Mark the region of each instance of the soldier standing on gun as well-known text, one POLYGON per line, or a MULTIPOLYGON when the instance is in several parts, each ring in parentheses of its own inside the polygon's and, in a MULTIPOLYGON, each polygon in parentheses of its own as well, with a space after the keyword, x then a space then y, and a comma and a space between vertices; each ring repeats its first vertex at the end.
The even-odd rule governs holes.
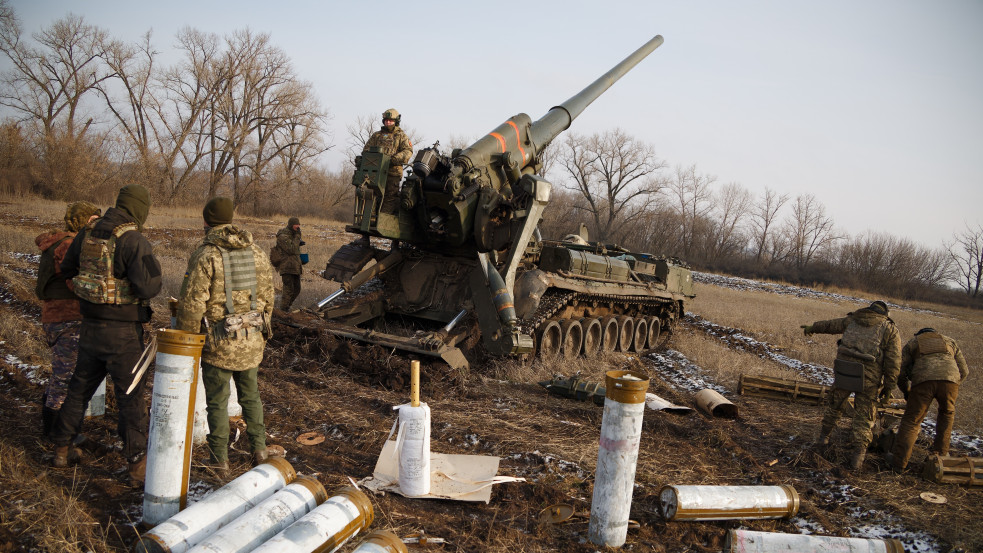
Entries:
POLYGON ((390 157, 389 166, 384 194, 380 209, 381 213, 394 215, 398 213, 399 199, 399 184, 402 177, 403 165, 409 162, 412 155, 412 144, 410 140, 400 127, 401 116, 396 109, 391 108, 382 113, 383 127, 371 135, 364 148, 363 153, 370 147, 376 146, 380 148, 382 152, 390 157))
POLYGON ((903 472, 909 460, 924 417, 933 400, 938 402, 935 437, 930 451, 942 455, 948 454, 955 407, 959 387, 969 374, 969 369, 957 342, 931 328, 922 328, 902 349, 901 373, 897 384, 907 401, 906 409, 901 421, 892 451, 888 458, 894 471, 903 472))
POLYGON ((853 419, 850 440, 851 449, 847 464, 850 470, 856 471, 861 468, 872 434, 878 400, 886 403, 897 381, 900 368, 900 338, 894 323, 888 316, 888 307, 884 301, 875 301, 870 306, 848 314, 842 318, 817 322, 802 326, 805 336, 817 333, 824 334, 843 334, 838 341, 837 357, 834 363, 834 388, 824 412, 818 444, 826 445, 839 418, 841 409, 851 394, 855 394, 854 403, 855 414, 853 419))
POLYGON ((118 410, 118 429, 124 444, 123 454, 128 464, 129 484, 135 487, 142 486, 146 468, 146 445, 149 422, 143 388, 144 374, 130 393, 125 393, 134 381, 133 368, 144 351, 144 324, 151 320, 152 311, 149 302, 162 288, 161 267, 154 255, 151 244, 142 233, 151 203, 149 192, 142 186, 133 184, 120 189, 115 207, 107 210, 105 215, 80 232, 70 246, 61 265, 63 276, 72 279, 83 319, 80 331, 78 361, 51 437, 56 447, 53 465, 62 468, 79 458, 78 451, 68 445, 80 429, 87 404, 107 374, 112 378, 118 410))
POLYGON ((232 199, 218 196, 210 200, 203 209, 206 236, 202 244, 192 253, 182 287, 177 314, 177 329, 195 333, 206 332, 206 339, 201 358, 209 431, 207 441, 210 453, 210 467, 221 480, 228 476, 228 456, 229 422, 227 408, 230 395, 230 377, 235 383, 246 424, 246 431, 254 465, 268 458, 262 402, 258 390, 258 370, 264 354, 265 342, 271 335, 271 318, 274 297, 272 267, 266 254, 254 244, 251 233, 232 224, 234 209, 232 199))
POLYGON ((52 372, 42 398, 42 434, 48 438, 67 393, 68 385, 74 371, 78 357, 79 333, 82 319, 78 298, 72 290, 72 286, 60 271, 60 265, 75 236, 87 224, 101 215, 101 209, 85 200, 69 204, 64 217, 65 230, 42 233, 35 240, 41 252, 36 289, 37 296, 42 301, 41 320, 47 343, 52 350, 52 372))

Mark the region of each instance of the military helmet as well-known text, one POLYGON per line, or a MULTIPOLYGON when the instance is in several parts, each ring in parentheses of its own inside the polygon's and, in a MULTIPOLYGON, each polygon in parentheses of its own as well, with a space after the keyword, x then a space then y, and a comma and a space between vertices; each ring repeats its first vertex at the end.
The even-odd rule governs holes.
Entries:
POLYGON ((935 333, 937 332, 934 328, 928 327, 921 329, 915 333, 915 336, 917 336, 924 333, 935 333))
POLYGON ((884 301, 879 300, 872 302, 869 308, 883 315, 889 315, 889 310, 887 305, 884 301))
POLYGON ((383 112, 382 116, 383 122, 387 119, 391 119, 391 120, 395 121, 396 127, 400 125, 401 116, 397 110, 393 108, 390 108, 383 112))

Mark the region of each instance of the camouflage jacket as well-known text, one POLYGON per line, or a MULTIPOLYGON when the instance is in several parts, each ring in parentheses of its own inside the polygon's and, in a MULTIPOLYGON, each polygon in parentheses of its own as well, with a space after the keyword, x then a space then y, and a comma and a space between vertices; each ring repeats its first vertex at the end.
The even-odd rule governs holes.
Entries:
POLYGON ((298 275, 302 274, 302 264, 300 256, 300 243, 302 239, 302 235, 301 231, 295 231, 288 226, 277 231, 276 240, 276 244, 286 256, 277 268, 279 274, 291 274, 298 275))
MULTIPOLYGON (((230 224, 214 227, 209 230, 202 244, 192 253, 181 289, 181 296, 177 314, 177 329, 191 332, 206 332, 206 341, 202 354, 202 361, 221 368, 234 371, 247 370, 258 366, 262 360, 265 343, 271 332, 270 324, 274 301, 272 267, 265 252, 254 244, 251 233, 230 224), (227 314, 225 272, 221 250, 239 250, 244 248, 251 248, 255 267, 256 292, 255 309, 262 315, 262 328, 247 328, 222 338, 215 331, 224 327, 227 314), (208 328, 202 328, 203 318, 208 328)), ((248 313, 252 308, 251 290, 234 290, 233 303, 236 314, 248 313)))
POLYGON ((960 383, 968 376, 969 370, 963 355, 956 341, 950 337, 934 332, 926 332, 916 336, 907 342, 902 351, 901 374, 898 381, 898 385, 901 390, 907 390, 909 381, 912 386, 928 381, 939 380, 960 383))
MULTIPOLYGON (((41 323, 52 323, 82 320, 78 298, 74 299, 52 299, 42 301, 41 310, 41 323)), ((67 251, 71 245, 76 233, 68 231, 52 231, 37 236, 35 241, 44 256, 49 249, 54 248, 50 253, 53 257, 54 268, 59 273, 60 266, 67 251)), ((65 280, 66 286, 70 289, 72 285, 70 280, 65 280)))
POLYGON ((392 132, 386 131, 384 127, 373 134, 366 143, 363 152, 368 148, 374 146, 380 147, 381 151, 390 157, 390 163, 388 173, 390 175, 401 175, 403 165, 409 162, 412 155, 412 143, 404 132, 397 125, 392 132))
POLYGON ((888 316, 879 313, 869 308, 864 308, 850 313, 844 318, 813 322, 812 327, 812 332, 822 334, 845 334, 851 325, 860 325, 864 327, 881 326, 880 334, 873 361, 864 361, 864 365, 873 369, 879 369, 881 384, 888 390, 893 389, 897 382, 900 370, 901 356, 900 336, 894 323, 888 316))

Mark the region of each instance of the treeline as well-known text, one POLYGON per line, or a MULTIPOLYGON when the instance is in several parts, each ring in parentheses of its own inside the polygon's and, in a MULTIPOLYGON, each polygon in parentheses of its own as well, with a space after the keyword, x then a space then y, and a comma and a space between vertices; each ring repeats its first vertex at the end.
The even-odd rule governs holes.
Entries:
POLYGON ((929 300, 981 307, 980 285, 983 266, 983 224, 957 233, 948 242, 934 249, 888 234, 869 231, 853 237, 838 227, 822 203, 812 194, 792 196, 767 189, 757 197, 739 183, 717 183, 717 177, 698 171, 695 165, 671 167, 657 157, 652 146, 616 129, 587 136, 573 133, 551 148, 547 177, 557 184, 551 204, 540 227, 546 237, 558 238, 576 232, 581 222, 587 225, 591 239, 620 245, 634 251, 673 256, 687 261, 694 268, 811 285, 840 286, 903 299, 929 300))
POLYGON ((340 209, 350 191, 346 174, 319 166, 321 155, 331 146, 327 125, 329 113, 320 103, 310 83, 298 78, 287 55, 270 41, 270 35, 244 30, 222 37, 187 27, 174 36, 177 62, 165 65, 148 32, 135 43, 120 40, 76 15, 67 16, 34 33, 25 34, 8 0, 0 0, 0 50, 12 66, 0 76, 0 103, 9 115, 0 126, 0 191, 9 194, 37 194, 56 199, 90 198, 108 202, 120 186, 135 181, 150 187, 157 203, 190 204, 219 193, 233 197, 240 210, 257 214, 287 212, 303 215, 340 209))
MULTIPOLYGON (((149 32, 136 42, 124 41, 72 14, 26 36, 8 0, 0 0, 0 50, 11 66, 0 75, 0 104, 8 115, 0 124, 0 193, 70 200, 84 198, 108 204, 121 186, 135 181, 150 187, 158 204, 199 205, 203 199, 220 193, 233 197, 240 212, 261 215, 276 213, 328 216, 347 221, 351 214, 351 166, 330 169, 321 165, 322 154, 333 146, 327 123, 330 116, 310 84, 297 76, 287 55, 264 34, 242 29, 224 37, 185 27, 174 38, 174 63, 164 64, 149 32)), ((698 269, 777 279, 808 285, 836 285, 909 299, 923 299, 979 306, 983 260, 983 225, 970 226, 936 249, 875 231, 853 236, 839 229, 815 195, 792 196, 768 189, 757 197, 739 183, 718 183, 715 176, 698 171, 695 165, 673 167, 657 157, 653 147, 619 129, 587 136, 567 132, 542 154, 542 174, 555 183, 553 199, 540 226, 546 237, 562 237, 586 222, 593 240, 617 243, 632 250, 680 257, 698 269)), ((347 153, 355 156, 378 123, 370 115, 349 123, 347 153)), ((452 137, 443 143, 458 145, 463 139, 452 137)))

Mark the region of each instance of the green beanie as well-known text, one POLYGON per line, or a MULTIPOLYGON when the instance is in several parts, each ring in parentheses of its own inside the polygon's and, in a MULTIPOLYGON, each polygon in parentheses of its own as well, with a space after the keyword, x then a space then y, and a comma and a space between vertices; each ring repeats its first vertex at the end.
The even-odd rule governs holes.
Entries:
POLYGON ((85 226, 93 215, 97 216, 101 216, 101 210, 95 205, 86 201, 81 201, 68 204, 64 218, 66 230, 72 232, 78 232, 85 226))
POLYGON ((149 209, 151 204, 150 195, 146 188, 137 184, 131 184, 121 188, 116 201, 116 207, 126 212, 132 216, 140 228, 142 228, 149 214, 149 209))
POLYGON ((295 225, 299 225, 300 223, 299 218, 297 217, 290 217, 287 222, 287 226, 292 228, 295 225))
POLYGON ((232 223, 234 212, 234 205, 232 199, 225 197, 214 197, 206 203, 202 213, 205 223, 211 227, 228 224, 232 223))

